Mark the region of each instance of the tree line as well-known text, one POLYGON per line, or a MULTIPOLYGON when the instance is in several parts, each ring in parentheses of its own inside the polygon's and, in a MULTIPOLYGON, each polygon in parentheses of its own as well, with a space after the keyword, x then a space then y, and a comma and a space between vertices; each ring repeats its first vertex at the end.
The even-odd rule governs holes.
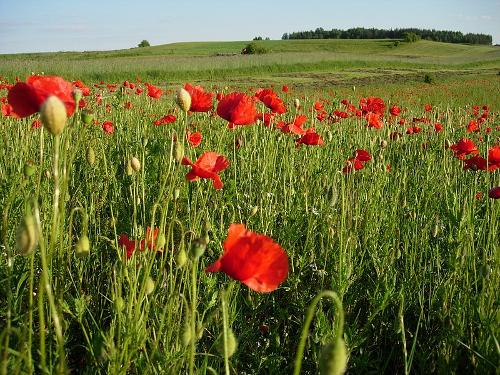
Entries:
POLYGON ((319 28, 315 30, 286 33, 282 36, 282 40, 295 39, 387 39, 405 39, 407 33, 413 33, 417 35, 422 39, 442 42, 455 43, 480 44, 492 45, 492 35, 470 33, 464 34, 458 31, 452 31, 420 29, 416 28, 386 29, 366 28, 358 27, 345 30, 336 29, 326 30, 319 28))

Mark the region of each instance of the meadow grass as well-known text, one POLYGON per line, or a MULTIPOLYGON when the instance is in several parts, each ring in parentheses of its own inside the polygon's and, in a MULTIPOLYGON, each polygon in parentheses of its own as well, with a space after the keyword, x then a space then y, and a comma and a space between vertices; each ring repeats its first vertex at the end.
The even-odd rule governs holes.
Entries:
MULTIPOLYGON (((364 81, 355 88, 324 83, 325 72, 312 68, 319 75, 291 86, 289 94, 281 94, 289 110, 281 117, 288 123, 297 115, 292 100, 299 98, 309 123, 324 137, 325 145, 295 147, 294 137, 258 124, 228 129, 224 120, 209 114, 184 115, 176 106, 171 90, 159 100, 103 90, 103 103, 98 106, 90 96, 87 104, 99 122, 113 121, 115 134, 105 134, 100 126, 84 125, 78 114, 71 118, 58 143, 45 129, 31 129, 32 119, 0 118, 0 205, 1 209, 0 306, 1 370, 3 374, 72 372, 85 374, 160 373, 224 373, 228 365, 232 374, 291 374, 307 308, 320 291, 335 290, 343 304, 349 373, 496 373, 499 364, 498 269, 500 209, 497 201, 488 198, 489 189, 500 184, 499 172, 467 171, 446 145, 468 135, 476 141, 482 156, 498 141, 499 77, 489 72, 459 76, 455 66, 445 66, 452 72, 437 79, 437 83, 364 81), (290 267, 288 279, 272 294, 259 294, 222 274, 206 274, 202 269, 220 256, 230 223, 245 223, 250 230, 270 236, 287 251, 290 267), (338 123, 316 121, 313 103, 320 98, 328 99, 327 111, 342 108, 340 101, 345 98, 355 104, 368 95, 381 96, 389 107, 395 103, 404 109, 402 118, 430 118, 420 134, 405 135, 405 127, 387 119, 382 130, 366 128, 364 118, 351 117, 338 123), (190 170, 176 161, 174 136, 183 143, 186 126, 203 134, 202 144, 196 149, 185 144, 185 154, 193 161, 204 151, 216 151, 230 159, 231 166, 220 174, 225 186, 218 192, 207 179, 189 183, 184 176, 190 170), (129 261, 117 243, 121 232, 141 241, 148 227, 158 227, 165 238, 164 252, 136 251, 129 261), (16 249, 16 229, 24 217, 33 213, 40 230, 39 248, 29 256, 20 256, 16 249), (489 104, 491 133, 467 134, 465 128, 471 118, 471 106, 489 104), (351 174, 341 173, 346 161, 357 148, 368 150, 374 158, 363 169, 351 174), (210 240, 204 254, 181 265, 180 253, 189 252, 196 239, 208 235, 210 240), (230 359, 221 348, 221 337, 226 337, 230 326, 239 343, 230 359), (75 246, 85 233, 91 241, 90 256, 77 258, 75 246), (154 126, 152 121, 170 112, 178 117, 174 124, 154 126), (139 171, 130 173, 127 163, 133 155, 142 163, 139 171), (26 162, 32 162, 36 172, 28 178, 23 174, 26 162), (60 200, 54 211, 55 185, 60 189, 60 200), (432 125, 439 121, 445 129, 437 134, 432 125), (389 135, 395 130, 404 134, 395 141, 389 135), (60 321, 62 337, 58 337, 55 319, 60 321), (95 163, 89 162, 89 148, 95 153, 95 163), (427 103, 434 107, 428 114, 423 109, 427 103), (123 107, 130 100, 132 109, 123 107)), ((337 337, 338 305, 321 299, 307 337, 302 364, 303 373, 318 373, 321 348, 337 337)), ((144 68, 109 66, 98 59, 95 64, 78 62, 70 77, 113 76, 119 82, 144 74, 144 68)), ((360 63, 344 62, 357 80, 371 76, 368 67, 406 71, 407 65, 372 60, 360 63)), ((214 80, 208 89, 230 91, 234 88, 248 90, 245 75, 254 72, 245 66, 234 80, 214 80)), ((253 83, 281 81, 258 65, 253 83)), ((69 69, 62 57, 58 65, 36 66, 45 72, 69 69)), ((194 78, 207 81, 207 73, 193 66, 194 78)), ((300 79, 302 66, 295 61, 296 74, 300 79)), ((210 53, 203 42, 198 48, 210 53)))

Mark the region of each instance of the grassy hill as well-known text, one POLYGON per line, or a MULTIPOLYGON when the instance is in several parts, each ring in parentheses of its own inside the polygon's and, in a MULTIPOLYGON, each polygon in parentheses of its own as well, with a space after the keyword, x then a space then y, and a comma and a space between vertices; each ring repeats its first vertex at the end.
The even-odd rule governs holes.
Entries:
POLYGON ((0 73, 8 78, 24 77, 32 72, 65 75, 68 79, 113 80, 129 79, 139 76, 145 79, 159 81, 198 81, 223 80, 247 82, 252 79, 304 83, 311 81, 310 75, 301 73, 321 73, 321 79, 317 82, 333 81, 339 84, 348 84, 371 75, 369 70, 382 69, 385 75, 393 73, 411 78, 424 72, 432 72, 439 75, 444 75, 451 70, 456 73, 487 72, 494 74, 500 67, 500 48, 491 46, 464 45, 425 41, 395 45, 393 40, 294 40, 262 41, 256 42, 270 52, 263 55, 244 56, 239 53, 248 42, 243 41, 225 42, 187 42, 124 50, 93 52, 69 52, 29 54, 0 55, 0 73))

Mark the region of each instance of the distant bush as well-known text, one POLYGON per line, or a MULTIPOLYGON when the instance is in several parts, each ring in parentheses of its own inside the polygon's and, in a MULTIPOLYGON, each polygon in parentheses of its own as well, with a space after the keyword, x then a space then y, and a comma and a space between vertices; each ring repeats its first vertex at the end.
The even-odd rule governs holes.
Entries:
POLYGON ((262 40, 264 39, 260 36, 255 37, 252 39, 255 41, 262 40))
POLYGON ((257 43, 251 42, 245 46, 241 52, 243 54, 264 54, 268 52, 269 51, 265 48, 261 46, 257 45, 257 43))
POLYGON ((138 45, 138 47, 149 47, 150 45, 150 43, 146 40, 142 40, 138 45))
POLYGON ((393 43, 394 47, 398 47, 400 43, 400 41, 396 41, 393 43))
POLYGON ((404 34, 404 38, 405 42, 411 42, 409 43, 415 42, 421 39, 421 36, 413 32, 408 32, 404 34))
POLYGON ((434 83, 434 77, 429 74, 425 74, 424 78, 424 82, 430 84, 434 83))

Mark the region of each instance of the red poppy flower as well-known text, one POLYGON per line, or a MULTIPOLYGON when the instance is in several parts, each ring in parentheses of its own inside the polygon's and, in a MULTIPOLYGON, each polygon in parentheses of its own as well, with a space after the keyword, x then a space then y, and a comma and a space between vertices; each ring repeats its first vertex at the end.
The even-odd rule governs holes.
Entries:
POLYGON ((90 94, 90 88, 84 84, 81 80, 78 80, 73 82, 73 86, 79 89, 81 92, 83 96, 89 96, 90 94))
POLYGON ((322 102, 318 101, 317 101, 314 103, 314 107, 316 111, 320 111, 324 110, 324 107, 322 102))
POLYGON ((255 106, 255 98, 249 96, 243 93, 234 92, 224 96, 219 102, 217 108, 217 114, 229 122, 231 128, 231 124, 238 125, 246 125, 253 124, 255 121, 257 113, 255 106))
POLYGON ((203 86, 193 86, 187 82, 183 88, 190 94, 191 98, 191 106, 189 110, 193 112, 207 112, 211 110, 213 106, 213 101, 214 93, 205 92, 203 86))
POLYGON ((480 130, 478 123, 474 120, 471 120, 468 125, 467 127, 467 131, 468 133, 473 132, 479 132, 480 130))
POLYGON ((363 162, 366 162, 372 160, 372 156, 371 155, 368 151, 361 149, 357 149, 355 153, 355 158, 363 162))
POLYGON ((105 121, 104 123, 103 121, 102 127, 103 131, 108 134, 112 134, 114 133, 114 129, 113 124, 111 121, 105 121))
POLYGON ((473 141, 467 138, 461 138, 457 143, 450 146, 450 150, 451 148, 455 154, 456 157, 461 160, 464 160, 466 156, 470 154, 477 155, 479 152, 475 145, 473 141))
POLYGON ((247 230, 243 224, 231 224, 228 231, 228 235, 224 243, 224 253, 217 261, 206 268, 206 272, 217 272, 221 271, 230 277, 239 281, 246 285, 251 289, 258 292, 273 292, 287 278, 288 272, 288 258, 286 253, 280 245, 273 241, 270 237, 247 230))
POLYGON ((2 104, 1 107, 1 111, 3 116, 8 117, 10 116, 17 117, 13 109, 12 105, 8 104, 2 104))
POLYGON ((350 173, 355 170, 360 170, 364 168, 364 164, 372 159, 372 158, 371 154, 367 151, 362 149, 357 149, 355 152, 355 156, 351 158, 348 159, 347 162, 346 166, 342 170, 344 174, 350 173))
POLYGON ((202 134, 198 132, 191 133, 188 129, 187 132, 186 136, 189 143, 193 148, 197 147, 201 144, 202 140, 202 134))
POLYGON ((371 112, 376 114, 383 115, 385 110, 385 104, 383 100, 381 98, 377 97, 369 97, 367 98, 361 98, 360 101, 360 108, 364 114, 371 112))
POLYGON ((182 160, 182 165, 189 165, 192 167, 191 171, 186 174, 186 178, 190 181, 194 181, 200 178, 205 178, 212 179, 214 188, 218 190, 222 188, 223 184, 218 174, 220 172, 229 167, 229 161, 223 156, 215 152, 204 152, 194 164, 188 158, 184 157, 182 160))
POLYGON ((41 106, 49 96, 53 95, 59 98, 64 104, 66 108, 67 115, 71 116, 75 109, 75 102, 73 96, 73 85, 60 77, 54 76, 39 76, 35 75, 29 77, 25 83, 19 82, 9 90, 8 97, 8 101, 17 117, 23 118, 31 115, 39 111, 41 106))
POLYGON ((146 83, 146 84, 148 91, 148 96, 154 98, 154 99, 158 99, 162 96, 163 92, 160 88, 150 84, 146 83))
POLYGON ((136 246, 136 242, 132 240, 129 239, 127 234, 123 233, 119 237, 118 241, 118 245, 125 248, 126 252, 127 259, 129 259, 132 255, 134 251, 136 246))
POLYGON ((312 129, 307 129, 306 133, 303 136, 296 140, 297 145, 303 144, 306 145, 322 145, 325 143, 320 135, 316 133, 314 128, 310 128, 312 129))
POLYGON ((500 186, 496 186, 498 187, 493 187, 489 192, 488 196, 493 199, 499 199, 500 197, 500 186))
POLYGON ((428 112, 432 109, 432 106, 429 104, 425 104, 425 111, 428 112))
POLYGON ((281 127, 281 131, 284 133, 290 133, 300 135, 304 135, 307 131, 301 127, 307 120, 307 116, 303 115, 300 115, 295 118, 293 123, 287 124, 281 127))
POLYGON ((390 109, 390 114, 394 116, 398 116, 400 114, 401 110, 398 106, 392 106, 390 109))
POLYGON ((488 150, 488 170, 491 171, 496 170, 494 169, 500 168, 500 147, 498 146, 494 146, 488 150))
POLYGON ((287 93, 289 92, 289 87, 287 85, 283 85, 282 88, 282 92, 287 93))
POLYGON ((481 170, 486 170, 487 168, 487 163, 486 159, 480 156, 476 155, 464 161, 464 170, 466 170, 470 169, 474 171, 481 170))
POLYGON ((156 240, 159 232, 159 228, 156 227, 152 232, 151 229, 148 225, 146 232, 146 234, 145 239, 141 240, 139 247, 140 251, 144 251, 146 247, 146 244, 148 248, 152 250, 156 250, 156 240))
POLYGON ((255 97, 265 104, 265 106, 271 110, 274 113, 282 114, 286 112, 286 110, 283 102, 278 96, 272 89, 260 89, 256 92, 255 97))
POLYGON ((439 132, 443 130, 443 126, 439 123, 436 123, 434 126, 436 132, 439 132))
POLYGON ((373 127, 377 129, 381 129, 383 127, 383 123, 381 119, 380 120, 381 115, 378 113, 373 112, 369 112, 366 116, 366 118, 368 122, 368 127, 373 127))
POLYGON ((163 116, 163 117, 159 119, 154 121, 153 124, 157 126, 161 126, 160 125, 172 123, 176 121, 176 116, 169 114, 170 115, 163 116))

